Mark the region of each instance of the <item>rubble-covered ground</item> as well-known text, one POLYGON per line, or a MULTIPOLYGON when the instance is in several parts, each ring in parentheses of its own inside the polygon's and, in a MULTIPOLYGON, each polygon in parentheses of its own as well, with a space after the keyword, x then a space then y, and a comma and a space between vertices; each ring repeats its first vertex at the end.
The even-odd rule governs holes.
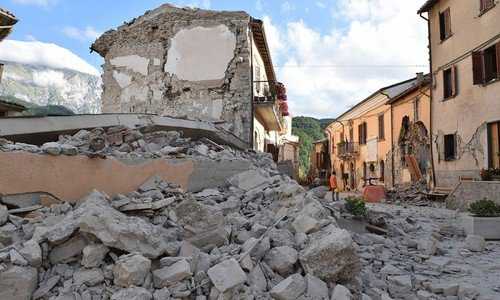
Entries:
POLYGON ((307 191, 290 178, 279 173, 271 158, 265 154, 239 151, 217 145, 206 139, 195 141, 183 138, 180 133, 120 128, 81 131, 74 136, 61 136, 58 142, 38 146, 0 141, 0 151, 26 151, 47 155, 71 155, 84 154, 92 157, 161 158, 195 156, 210 159, 247 159, 254 167, 228 179, 226 184, 194 193, 187 193, 177 186, 153 176, 131 194, 110 197, 96 190, 76 204, 63 203, 27 212, 0 205, 0 299, 94 300, 99 299, 163 300, 174 299, 216 300, 229 299, 273 299, 282 300, 329 299, 333 300, 356 299, 498 299, 500 264, 498 243, 486 242, 476 237, 464 237, 454 212, 438 209, 389 205, 371 205, 367 217, 369 223, 383 229, 387 236, 345 230, 346 219, 355 219, 363 230, 365 223, 345 213, 342 204, 325 200, 326 190, 322 187, 307 191))

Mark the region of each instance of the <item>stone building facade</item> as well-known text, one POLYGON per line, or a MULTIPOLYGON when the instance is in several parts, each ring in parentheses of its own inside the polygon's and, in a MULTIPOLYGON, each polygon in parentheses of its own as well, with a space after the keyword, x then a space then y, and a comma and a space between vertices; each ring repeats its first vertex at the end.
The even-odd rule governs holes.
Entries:
POLYGON ((428 21, 432 80, 432 140, 436 185, 452 188, 462 179, 480 179, 481 169, 500 169, 500 32, 500 8, 498 1, 486 0, 428 0, 419 12, 428 21))
POLYGON ((281 116, 275 97, 268 101, 260 101, 268 106, 261 109, 272 112, 259 119, 254 97, 266 100, 272 95, 273 85, 276 80, 262 22, 253 18, 244 12, 224 12, 176 7, 166 4, 113 30, 106 32, 92 45, 91 49, 99 53, 105 60, 103 77, 104 87, 102 98, 104 113, 116 112, 129 113, 147 113, 203 120, 214 122, 259 150, 265 151, 265 133, 256 138, 258 129, 266 133, 273 130, 281 131, 281 116))

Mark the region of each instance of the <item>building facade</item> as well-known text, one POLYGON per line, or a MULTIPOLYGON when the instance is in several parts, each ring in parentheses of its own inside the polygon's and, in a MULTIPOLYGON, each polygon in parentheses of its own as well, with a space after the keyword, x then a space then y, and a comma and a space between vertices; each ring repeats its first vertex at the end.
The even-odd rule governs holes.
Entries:
POLYGON ((281 146, 272 140, 272 131, 279 135, 286 132, 283 118, 286 114, 286 90, 277 81, 262 21, 253 18, 244 12, 225 12, 176 7, 166 4, 114 30, 110 30, 97 39, 91 48, 105 58, 103 78, 104 88, 102 98, 103 112, 120 112, 124 113, 139 112, 202 120, 213 122, 246 142, 256 150, 274 152, 281 146))
MULTIPOLYGON (((410 132, 421 123, 422 127, 429 128, 428 120, 429 108, 425 107, 429 102, 429 98, 423 91, 426 85, 424 76, 420 75, 415 78, 383 88, 374 93, 340 116, 325 129, 328 137, 331 168, 337 175, 341 189, 346 190, 359 190, 367 184, 378 184, 391 186, 395 184, 401 184, 416 179, 410 175, 406 176, 404 169, 408 168, 409 160, 414 161, 416 147, 411 147, 407 140, 413 141, 413 136, 410 132)), ((421 164, 427 166, 427 162, 421 164)))
POLYGON ((496 0, 471 0, 467 1, 451 0, 428 0, 419 12, 428 22, 429 32, 432 85, 432 105, 431 110, 433 151, 436 186, 453 187, 462 179, 478 179, 482 169, 500 169, 500 16, 500 8, 496 0), (427 17, 422 15, 427 13, 427 17))

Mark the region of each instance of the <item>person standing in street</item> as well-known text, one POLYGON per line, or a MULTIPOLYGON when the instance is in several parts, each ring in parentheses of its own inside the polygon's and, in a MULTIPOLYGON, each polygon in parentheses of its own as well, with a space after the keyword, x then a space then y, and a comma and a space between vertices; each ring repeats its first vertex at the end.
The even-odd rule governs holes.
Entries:
POLYGON ((337 181, 336 173, 337 172, 333 171, 330 177, 329 184, 330 184, 330 188, 332 192, 332 201, 339 201, 339 193, 337 181))

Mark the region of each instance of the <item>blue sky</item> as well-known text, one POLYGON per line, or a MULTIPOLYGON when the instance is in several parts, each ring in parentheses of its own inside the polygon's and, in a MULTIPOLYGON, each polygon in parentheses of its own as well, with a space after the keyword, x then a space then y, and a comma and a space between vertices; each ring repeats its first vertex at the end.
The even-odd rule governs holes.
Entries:
MULTIPOLYGON (((310 115, 320 117, 334 117, 382 86, 412 77, 419 71, 427 71, 426 23, 416 15, 416 10, 424 0, 313 0, 309 1, 261 0, 179 0, 169 2, 181 6, 192 6, 220 10, 245 10, 253 16, 264 19, 273 58, 279 78, 287 84, 292 112, 296 115, 310 115)), ((98 54, 89 54, 89 46, 99 34, 143 14, 147 10, 156 8, 166 1, 146 0, 4 0, 2 6, 15 14, 20 20, 9 40, 51 43, 71 51, 99 71, 102 60, 98 54)), ((50 60, 66 60, 67 65, 79 65, 85 62, 72 63, 70 56, 61 55, 50 60)))

